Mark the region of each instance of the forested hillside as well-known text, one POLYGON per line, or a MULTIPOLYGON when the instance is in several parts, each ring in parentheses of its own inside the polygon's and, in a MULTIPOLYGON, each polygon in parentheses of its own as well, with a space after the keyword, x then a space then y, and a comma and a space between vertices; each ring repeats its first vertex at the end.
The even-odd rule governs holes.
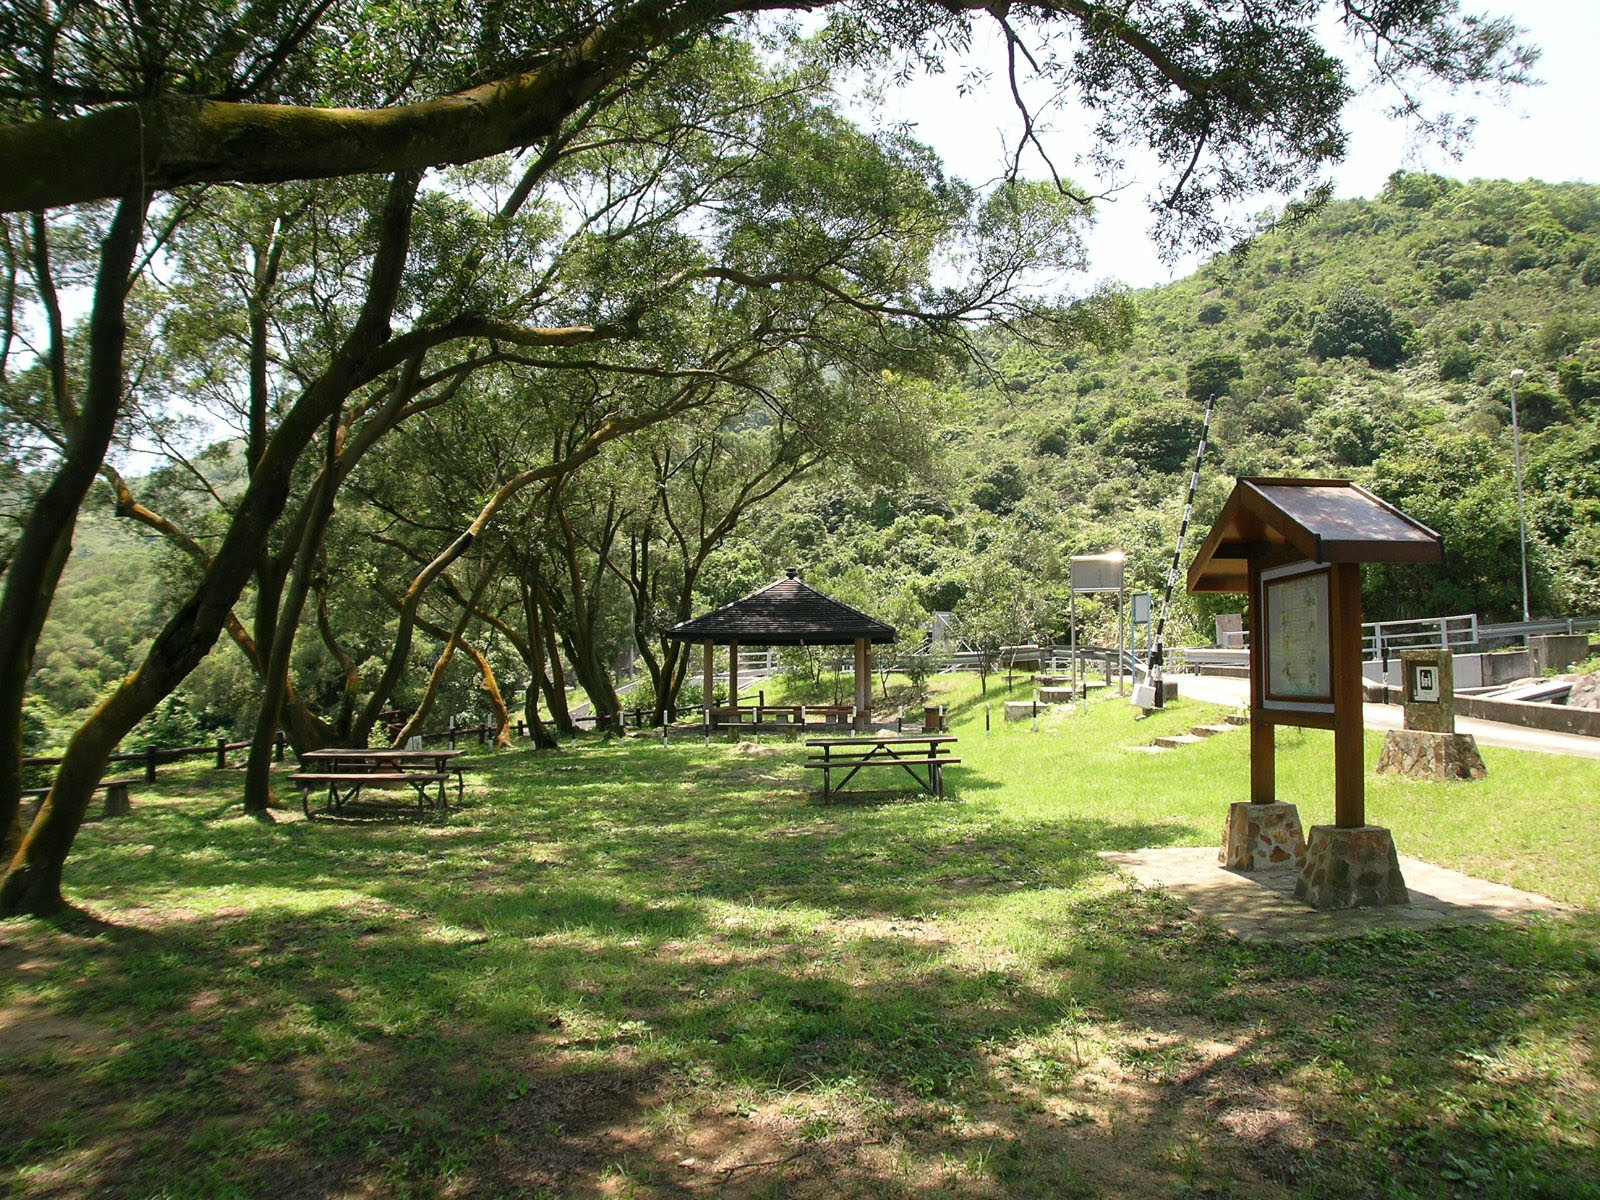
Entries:
MULTIPOLYGON (((1125 548, 1136 586, 1161 589, 1207 395, 1218 401, 1195 519, 1202 531, 1239 474, 1350 475, 1445 534, 1445 569, 1368 572, 1368 616, 1392 618, 1474 611, 1498 619, 1520 612, 1509 393, 1512 368, 1527 370, 1520 388, 1535 613, 1600 611, 1600 187, 1454 180, 1400 173, 1377 199, 1335 202, 1168 287, 1096 301, 1094 341, 1120 348, 1052 352, 1014 332, 979 333, 980 361, 919 382, 879 361, 882 394, 862 399, 869 375, 806 382, 807 415, 791 423, 762 406, 720 404, 622 439, 498 517, 506 535, 496 552, 425 580, 426 563, 493 490, 521 440, 561 438, 560 395, 546 394, 556 418, 533 423, 512 396, 478 395, 465 410, 447 405, 394 433, 360 465, 338 506, 295 647, 287 724, 352 727, 366 702, 413 706, 436 682, 438 711, 484 712, 491 680, 514 712, 534 679, 544 717, 562 727, 567 691, 613 707, 616 653, 632 646, 659 694, 682 682, 685 663, 657 634, 682 616, 756 588, 798 563, 810 582, 910 629, 948 608, 975 641, 1064 635, 1068 555, 1125 548), (417 579, 416 628, 396 644, 396 616, 417 579), (438 653, 459 627, 455 660, 438 653)), ((43 746, 128 667, 156 628, 164 581, 185 574, 184 551, 102 511, 86 521, 37 659, 29 741, 43 746)), ((253 717, 253 669, 238 647, 223 643, 153 719, 169 730, 248 726, 253 717)), ((181 509, 194 472, 185 464, 134 482, 131 488, 168 513, 181 509)), ((1207 639, 1210 622, 1179 595, 1180 637, 1207 639)), ((235 479, 243 445, 215 447, 212 474, 235 479)), ((1105 634, 1105 612, 1082 606, 1088 635, 1105 634)))
MULTIPOLYGON (((1443 533, 1449 558, 1443 570, 1368 571, 1367 610, 1372 619, 1474 612, 1501 620, 1521 615, 1509 373, 1526 370, 1520 391, 1534 613, 1600 612, 1600 187, 1456 180, 1397 173, 1379 198, 1332 203, 1307 219, 1264 233, 1241 255, 1220 256, 1192 277, 1133 297, 1139 313, 1128 348, 1108 354, 1053 355, 1015 339, 993 339, 985 365, 944 396, 941 469, 920 488, 876 495, 841 519, 837 494, 821 488, 773 525, 768 541, 739 548, 751 584, 790 554, 830 580, 876 573, 880 594, 904 579, 926 606, 965 610, 969 620, 1032 621, 1059 634, 1064 614, 1063 571, 1067 554, 1125 548, 1140 587, 1163 586, 1208 390, 1219 398, 1195 518, 1202 532, 1239 474, 1335 475, 1356 478, 1443 533)), ((1187 631, 1205 639, 1207 621, 1187 631)))

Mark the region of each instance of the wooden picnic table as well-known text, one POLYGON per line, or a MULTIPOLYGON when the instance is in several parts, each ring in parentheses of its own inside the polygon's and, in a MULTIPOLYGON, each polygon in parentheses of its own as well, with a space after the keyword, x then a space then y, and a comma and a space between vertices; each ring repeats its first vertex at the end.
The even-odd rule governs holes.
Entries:
POLYGON ((714 727, 721 728, 737 726, 764 727, 769 725, 800 727, 803 723, 806 707, 799 705, 760 704, 750 705, 712 707, 711 718, 714 727))
POLYGON ((948 746, 958 740, 954 734, 806 739, 806 747, 822 751, 820 756, 814 754, 804 765, 810 769, 820 769, 823 774, 823 798, 827 799, 841 790, 863 767, 897 767, 903 769, 925 790, 940 798, 944 797, 943 768, 962 761, 949 755, 948 746), (832 777, 834 771, 844 771, 843 778, 834 785, 832 777), (922 767, 925 774, 918 774, 917 767, 922 767))
POLYGON ((358 797, 363 788, 414 788, 421 806, 425 807, 432 791, 436 787, 436 807, 442 812, 447 806, 446 783, 453 773, 456 781, 459 801, 465 788, 460 766, 454 761, 466 751, 443 749, 334 748, 306 752, 300 755, 302 770, 291 777, 301 787, 303 808, 311 816, 310 795, 313 789, 326 785, 329 809, 341 808, 358 797))

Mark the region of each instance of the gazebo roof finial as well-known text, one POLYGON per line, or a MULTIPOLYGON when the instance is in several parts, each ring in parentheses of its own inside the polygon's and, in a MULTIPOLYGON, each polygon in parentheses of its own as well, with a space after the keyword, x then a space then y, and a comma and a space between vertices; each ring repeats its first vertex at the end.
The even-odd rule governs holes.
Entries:
POLYGON ((786 570, 787 578, 792 579, 797 579, 799 576, 799 566, 789 566, 786 570))

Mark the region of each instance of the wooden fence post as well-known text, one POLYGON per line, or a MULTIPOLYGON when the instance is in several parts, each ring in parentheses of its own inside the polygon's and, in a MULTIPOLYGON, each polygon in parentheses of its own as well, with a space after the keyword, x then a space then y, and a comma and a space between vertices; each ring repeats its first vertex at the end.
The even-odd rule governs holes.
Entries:
POLYGON ((478 739, 478 743, 481 748, 485 743, 485 737, 487 726, 481 722, 477 731, 478 739))
POLYGON ((151 745, 146 747, 145 756, 145 781, 150 782, 156 781, 156 764, 157 748, 151 745))
POLYGON ((448 748, 452 750, 456 749, 456 741, 457 737, 455 725, 455 719, 453 715, 448 718, 447 734, 448 736, 448 748))
POLYGON ((216 748, 216 769, 224 769, 227 767, 227 742, 225 736, 219 736, 216 748))
POLYGON ((286 738, 283 732, 277 732, 275 743, 275 757, 276 761, 280 762, 284 761, 286 745, 286 738))

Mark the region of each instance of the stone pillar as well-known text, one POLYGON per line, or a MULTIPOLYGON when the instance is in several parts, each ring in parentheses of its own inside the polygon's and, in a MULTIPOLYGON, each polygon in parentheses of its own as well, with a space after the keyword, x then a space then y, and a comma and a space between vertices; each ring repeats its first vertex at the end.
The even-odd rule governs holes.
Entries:
POLYGON ((1453 733, 1455 729, 1453 682, 1453 655, 1445 649, 1402 650, 1402 683, 1404 699, 1404 729, 1435 733, 1453 733))
POLYGON ((1321 910, 1328 910, 1410 904, 1390 830, 1375 826, 1342 827, 1314 825, 1307 843, 1305 859, 1295 890, 1296 897, 1321 910))
POLYGON ((1487 770, 1472 735, 1455 733, 1452 654, 1446 649, 1404 650, 1401 655, 1405 729, 1387 732, 1376 771, 1383 774, 1393 773, 1433 780, 1472 780, 1486 778, 1487 770))
POLYGON ((1379 774, 1402 774, 1412 777, 1438 781, 1452 780, 1469 781, 1486 778, 1487 769, 1472 735, 1408 730, 1387 732, 1375 772, 1379 774))
POLYGON ((1229 870, 1255 871, 1278 867, 1301 868, 1307 851, 1297 805, 1278 802, 1267 803, 1241 802, 1230 805, 1219 863, 1229 870))

